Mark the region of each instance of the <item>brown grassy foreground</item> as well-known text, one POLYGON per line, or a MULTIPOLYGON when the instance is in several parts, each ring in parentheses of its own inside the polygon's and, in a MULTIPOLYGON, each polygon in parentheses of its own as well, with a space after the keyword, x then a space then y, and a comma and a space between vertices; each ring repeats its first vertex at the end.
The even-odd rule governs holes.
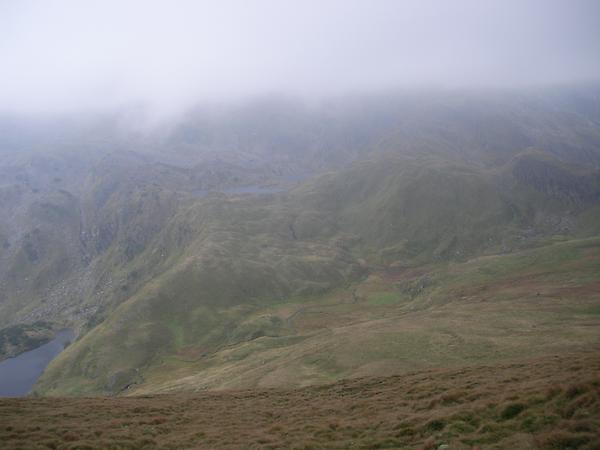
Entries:
POLYGON ((58 448, 64 449, 211 448, 423 448, 434 449, 445 443, 450 449, 471 448, 501 448, 600 449, 600 352, 595 349, 566 355, 551 355, 533 360, 492 366, 429 370, 394 376, 362 378, 342 381, 330 385, 288 390, 249 390, 116 398, 40 398, 0 399, 0 447, 13 449, 58 448))

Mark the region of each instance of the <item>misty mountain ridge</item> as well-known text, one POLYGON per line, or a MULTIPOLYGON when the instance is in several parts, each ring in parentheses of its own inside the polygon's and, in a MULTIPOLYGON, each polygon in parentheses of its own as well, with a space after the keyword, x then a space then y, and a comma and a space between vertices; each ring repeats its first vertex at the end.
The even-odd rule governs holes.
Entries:
POLYGON ((137 0, 93 2, 8 0, 0 2, 0 437, 0 449, 377 449, 465 450, 470 449, 592 450, 600 448, 600 5, 596 0, 547 1, 543 0, 419 0, 193 1, 137 0))
MULTIPOLYGON (((389 359, 406 348, 391 345, 388 356, 377 352, 359 359, 347 357, 341 341, 327 335, 327 329, 348 330, 365 322, 349 342, 359 346, 378 339, 376 324, 398 314, 418 317, 431 308, 471 308, 454 285, 500 266, 509 280, 523 261, 546 254, 563 262, 546 270, 568 272, 582 251, 596 262, 600 213, 600 115, 595 87, 543 93, 394 96, 338 100, 311 107, 277 99, 250 104, 209 117, 196 109, 177 122, 141 133, 129 131, 117 120, 41 126, 21 120, 19 128, 5 118, 1 157, 0 218, 0 326, 40 331, 71 327, 78 331, 78 339, 50 365, 37 386, 37 392, 83 394, 163 391, 193 386, 230 387, 305 385, 364 374, 404 370, 417 362, 413 357, 389 359), (331 363, 315 362, 326 353, 331 363), (338 318, 323 311, 338 310, 338 318)), ((499 340, 485 356, 476 348, 489 338, 466 335, 461 339, 476 339, 453 364, 510 358, 511 343, 499 340)), ((593 334, 556 341, 560 349, 595 341, 593 334)), ((440 356, 424 342, 422 368, 441 363, 440 356)), ((596 278, 584 278, 593 265, 572 274, 585 287, 596 278)), ((505 288, 487 288, 500 298, 514 298, 505 288)), ((525 270, 542 270, 539 261, 525 270)))

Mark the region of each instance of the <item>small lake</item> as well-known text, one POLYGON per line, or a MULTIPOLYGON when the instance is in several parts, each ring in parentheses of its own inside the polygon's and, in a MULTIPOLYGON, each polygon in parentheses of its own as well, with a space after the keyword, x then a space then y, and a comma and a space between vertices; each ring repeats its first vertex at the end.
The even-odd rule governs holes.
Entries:
POLYGON ((67 329, 58 332, 53 340, 35 349, 23 353, 15 357, 0 362, 0 397, 17 397, 27 395, 31 390, 38 379, 42 374, 48 364, 63 350, 66 343, 73 341, 74 337, 74 331, 67 329))

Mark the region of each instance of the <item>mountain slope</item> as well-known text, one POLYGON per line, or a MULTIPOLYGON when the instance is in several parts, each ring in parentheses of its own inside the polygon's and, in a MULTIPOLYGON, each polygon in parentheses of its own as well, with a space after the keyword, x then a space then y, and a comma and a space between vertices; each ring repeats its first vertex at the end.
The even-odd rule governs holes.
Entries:
MULTIPOLYGON (((39 384, 40 393, 116 393, 179 389, 188 385, 214 387, 318 383, 375 371, 404 370, 412 365, 459 364, 478 359, 486 348, 497 348, 491 359, 510 357, 510 341, 466 335, 461 339, 437 332, 438 307, 447 315, 446 330, 454 320, 466 327, 465 314, 477 315, 477 308, 460 299, 444 308, 435 294, 454 296, 434 282, 445 278, 446 287, 476 275, 455 268, 479 264, 481 257, 499 257, 509 268, 527 250, 559 260, 559 266, 544 269, 555 275, 565 269, 585 298, 568 295, 554 306, 535 301, 540 315, 554 324, 544 332, 536 325, 529 344, 543 353, 543 338, 560 331, 556 324, 561 316, 577 332, 557 341, 562 349, 593 340, 585 325, 596 303, 594 283, 578 275, 596 267, 595 236, 599 236, 600 122, 592 95, 530 93, 518 95, 514 93, 408 94, 337 100, 317 106, 271 101, 210 112, 198 108, 179 122, 144 131, 125 126, 117 117, 87 118, 22 128, 38 130, 21 139, 13 122, 0 150, 0 326, 23 328, 45 321, 46 331, 68 326, 76 329, 79 339, 54 361, 39 384), (368 361, 352 352, 352 345, 382 346, 368 361), (581 267, 561 254, 590 258, 581 267), (433 352, 438 338, 444 352, 433 352), (454 341, 461 352, 444 347, 454 341), (265 377, 265 369, 274 369, 273 377, 265 377), (422 325, 405 336, 415 322, 422 325)), ((479 288, 513 300, 486 311, 511 334, 519 334, 519 324, 503 309, 526 307, 509 290, 489 277, 479 288)), ((536 273, 535 289, 561 290, 550 279, 536 273)), ((542 256, 531 259, 533 269, 545 267, 542 256)), ((530 283, 514 273, 509 276, 517 286, 530 283)))
POLYGON ((176 449, 204 447, 215 448, 413 448, 436 449, 443 445, 458 449, 481 447, 496 449, 514 448, 531 449, 577 448, 590 450, 599 446, 600 406, 598 351, 594 348, 587 351, 536 358, 523 358, 503 364, 469 366, 458 369, 440 369, 410 372, 395 376, 368 377, 300 389, 263 389, 171 395, 112 398, 52 398, 0 399, 0 413, 4 421, 0 433, 0 449, 38 446, 105 448, 115 447, 176 449))
MULTIPOLYGON (((597 241, 568 241, 585 228, 595 201, 572 204, 571 200, 537 191, 513 176, 510 167, 491 172, 438 159, 434 161, 403 159, 359 163, 336 174, 323 176, 288 194, 260 197, 205 197, 169 219, 154 241, 129 264, 142 264, 152 260, 166 268, 106 316, 102 322, 55 360, 39 384, 43 393, 119 392, 136 385, 147 385, 150 392, 159 389, 163 373, 169 374, 169 384, 183 388, 196 384, 176 381, 174 373, 188 354, 193 362, 180 376, 196 373, 193 379, 210 387, 281 383, 313 383, 350 376, 397 358, 415 364, 413 351, 427 352, 443 322, 431 321, 439 307, 427 288, 407 304, 393 300, 404 296, 394 282, 382 282, 383 297, 393 299, 388 309, 359 301, 348 307, 351 291, 369 290, 371 275, 396 268, 414 268, 428 287, 447 270, 447 263, 473 260, 475 256, 535 247, 552 258, 568 255, 555 269, 535 262, 534 267, 555 273, 566 269, 576 280, 589 270, 596 271, 597 241), (289 314, 270 311, 326 303, 342 303, 342 312, 349 308, 348 324, 338 316, 330 325, 327 318, 307 334, 299 333, 289 314), (353 348, 378 346, 388 349, 367 360, 351 358, 343 365, 331 361, 353 353, 353 348), (402 326, 424 320, 413 344, 389 345, 403 335, 402 326), (348 289, 340 302, 331 297, 332 289, 348 289), (577 256, 589 251, 586 266, 575 265, 577 256), (387 341, 379 342, 382 330, 389 326, 387 341), (244 355, 256 351, 261 355, 248 359, 244 355), (262 379, 265 372, 271 372, 270 382, 262 379), (564 244, 552 244, 552 240, 567 240, 564 244), (303 377, 289 378, 294 373, 303 377)), ((511 302, 491 307, 491 321, 506 321, 504 332, 512 333, 519 325, 503 309, 522 308, 520 296, 511 302)), ((479 357, 491 337, 477 338, 468 335, 460 338, 466 353, 454 362, 458 364, 479 357)), ((564 349, 582 342, 595 342, 594 334, 585 334, 585 321, 595 319, 572 317, 573 333, 581 327, 582 334, 564 338, 564 349)), ((460 301, 448 309, 448 323, 488 307, 460 301)), ((550 305, 536 301, 537 314, 547 320, 558 320, 556 308, 566 308, 561 314, 571 314, 565 303, 550 305)), ((559 330, 554 326, 533 332, 526 341, 535 349, 535 341, 559 330)), ((453 364, 441 349, 426 364, 453 364)), ((595 295, 576 301, 577 308, 594 308, 598 299, 595 295)), ((508 340, 493 351, 494 358, 505 358, 511 353, 502 347, 511 345, 508 340)), ((587 279, 573 288, 595 292, 595 284, 587 279)), ((499 264, 513 267, 520 256, 510 254, 499 264)), ((457 273, 447 286, 473 273, 457 273)), ((518 263, 512 276, 518 286, 521 280, 518 263)), ((491 277, 481 289, 491 288, 497 282, 491 277)), ((385 370, 406 368, 395 363, 385 370)), ((547 290, 555 285, 544 278, 547 290)), ((490 327, 483 318, 477 326, 490 327)))

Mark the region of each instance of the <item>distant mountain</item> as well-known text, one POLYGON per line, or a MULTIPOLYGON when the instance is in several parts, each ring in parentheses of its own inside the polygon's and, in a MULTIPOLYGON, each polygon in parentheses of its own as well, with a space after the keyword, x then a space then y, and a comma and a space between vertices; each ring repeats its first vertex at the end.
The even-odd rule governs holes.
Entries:
POLYGON ((23 119, 1 119, 0 149, 0 327, 49 322, 55 329, 66 326, 77 329, 78 338, 51 364, 38 385, 38 392, 83 394, 166 391, 187 388, 304 385, 364 374, 381 374, 409 368, 507 358, 526 345, 536 353, 599 342, 582 323, 596 323, 600 298, 596 290, 600 217, 600 90, 591 86, 541 92, 402 94, 335 100, 314 107, 273 99, 215 112, 196 108, 177 122, 139 131, 121 116, 29 122, 23 119), (513 311, 524 311, 537 317, 523 324, 513 311), (577 336, 561 336, 561 323, 568 323, 577 336), (553 345, 543 345, 549 336, 557 336, 553 345), (351 349, 372 349, 370 356, 351 349), (475 325, 465 320, 466 316, 479 318, 475 325))

